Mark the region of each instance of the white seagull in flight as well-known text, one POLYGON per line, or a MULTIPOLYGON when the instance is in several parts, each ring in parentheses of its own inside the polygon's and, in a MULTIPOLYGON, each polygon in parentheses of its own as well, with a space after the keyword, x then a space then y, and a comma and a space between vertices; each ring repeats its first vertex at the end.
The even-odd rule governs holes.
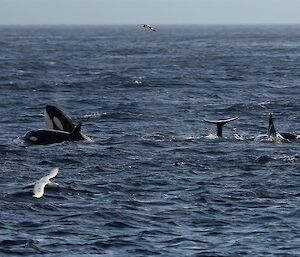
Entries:
POLYGON ((53 177, 57 176, 59 169, 58 167, 52 169, 49 175, 43 177, 36 182, 33 189, 33 197, 37 198, 41 198, 43 196, 45 187, 46 185, 53 186, 58 186, 58 184, 50 181, 50 179, 55 178, 53 177))
POLYGON ((148 28, 153 31, 156 31, 152 26, 148 24, 144 24, 143 26, 144 28, 148 28))

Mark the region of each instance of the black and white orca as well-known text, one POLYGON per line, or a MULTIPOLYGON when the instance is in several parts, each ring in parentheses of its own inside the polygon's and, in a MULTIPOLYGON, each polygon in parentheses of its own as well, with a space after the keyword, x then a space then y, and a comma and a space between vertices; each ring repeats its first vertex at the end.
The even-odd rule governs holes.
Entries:
POLYGON ((26 142, 39 145, 44 145, 56 143, 60 143, 66 141, 80 141, 85 140, 90 141, 92 140, 81 132, 81 124, 76 125, 68 115, 61 110, 54 106, 47 105, 45 111, 45 118, 47 126, 47 129, 35 130, 27 132, 23 138, 26 142))
MULTIPOLYGON (((46 105, 45 112, 44 111, 45 121, 48 129, 58 130, 68 132, 70 133, 75 129, 76 125, 73 121, 65 112, 54 106, 50 105, 46 105)), ((83 138, 83 140, 91 141, 92 140, 81 131, 80 132, 80 133, 83 138)))
POLYGON ((223 136, 223 127, 225 124, 238 119, 240 117, 238 116, 235 117, 226 119, 216 120, 210 120, 204 119, 204 123, 205 122, 217 125, 217 134, 215 135, 210 135, 206 137, 211 138, 213 138, 211 139, 218 138, 222 138, 223 136))
POLYGON ((276 142, 290 142, 295 141, 298 139, 300 139, 300 135, 296 135, 296 134, 286 132, 278 133, 275 128, 273 120, 272 113, 269 113, 269 121, 268 132, 267 134, 269 138, 276 142))
POLYGON ((254 140, 256 141, 267 142, 291 142, 300 139, 300 135, 298 135, 291 133, 286 132, 280 133, 277 132, 274 125, 272 113, 269 113, 269 122, 268 127, 267 134, 260 135, 256 136, 254 140))
POLYGON ((67 141, 78 141, 85 140, 81 133, 80 128, 81 130, 81 124, 78 124, 71 133, 64 131, 49 129, 43 129, 30 131, 25 134, 24 139, 28 142, 34 144, 41 145, 45 145, 50 144, 59 143, 67 141))

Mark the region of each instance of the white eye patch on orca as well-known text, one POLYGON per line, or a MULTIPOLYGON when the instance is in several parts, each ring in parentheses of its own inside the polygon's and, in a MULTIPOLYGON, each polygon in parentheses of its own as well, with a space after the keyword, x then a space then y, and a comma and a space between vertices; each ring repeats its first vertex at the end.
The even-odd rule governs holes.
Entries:
POLYGON ((50 116, 45 110, 45 118, 46 124, 48 129, 55 129, 56 126, 59 130, 65 131, 64 130, 64 128, 61 122, 58 117, 54 116, 52 120, 50 116))
POLYGON ((35 142, 39 139, 37 137, 33 136, 32 136, 28 139, 31 141, 35 142))
POLYGON ((64 128, 61 122, 57 117, 53 117, 53 121, 56 126, 61 130, 64 130, 64 128))

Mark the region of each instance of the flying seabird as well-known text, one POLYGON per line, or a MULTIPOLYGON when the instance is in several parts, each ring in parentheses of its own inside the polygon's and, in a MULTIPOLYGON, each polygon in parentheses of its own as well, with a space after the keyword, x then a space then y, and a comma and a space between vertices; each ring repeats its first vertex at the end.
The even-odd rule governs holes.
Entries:
POLYGON ((57 176, 59 169, 60 168, 56 167, 52 169, 49 175, 43 177, 36 182, 35 183, 33 190, 33 197, 37 198, 41 198, 43 196, 45 187, 46 185, 51 186, 58 186, 58 184, 50 181, 50 179, 55 178, 53 177, 57 176))
POLYGON ((148 24, 144 24, 143 26, 144 28, 148 28, 153 31, 156 31, 152 26, 148 24))

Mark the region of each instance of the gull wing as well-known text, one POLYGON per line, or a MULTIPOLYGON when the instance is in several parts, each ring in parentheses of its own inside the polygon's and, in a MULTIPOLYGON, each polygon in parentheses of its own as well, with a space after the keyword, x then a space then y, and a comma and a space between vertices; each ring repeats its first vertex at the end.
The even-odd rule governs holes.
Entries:
POLYGON ((52 169, 49 175, 46 176, 41 179, 44 179, 49 180, 55 177, 56 176, 57 176, 59 169, 60 168, 56 167, 52 169))
POLYGON ((44 189, 47 184, 48 184, 49 180, 48 180, 44 178, 43 178, 38 181, 37 182, 34 187, 33 189, 33 193, 34 193, 33 197, 37 198, 41 198, 42 197, 44 193, 44 189))
POLYGON ((50 182, 50 179, 55 178, 53 177, 57 176, 59 169, 60 168, 56 167, 52 169, 49 175, 43 177, 35 183, 33 190, 34 195, 32 196, 38 198, 39 198, 43 196, 45 187, 48 184, 53 182, 50 182))

